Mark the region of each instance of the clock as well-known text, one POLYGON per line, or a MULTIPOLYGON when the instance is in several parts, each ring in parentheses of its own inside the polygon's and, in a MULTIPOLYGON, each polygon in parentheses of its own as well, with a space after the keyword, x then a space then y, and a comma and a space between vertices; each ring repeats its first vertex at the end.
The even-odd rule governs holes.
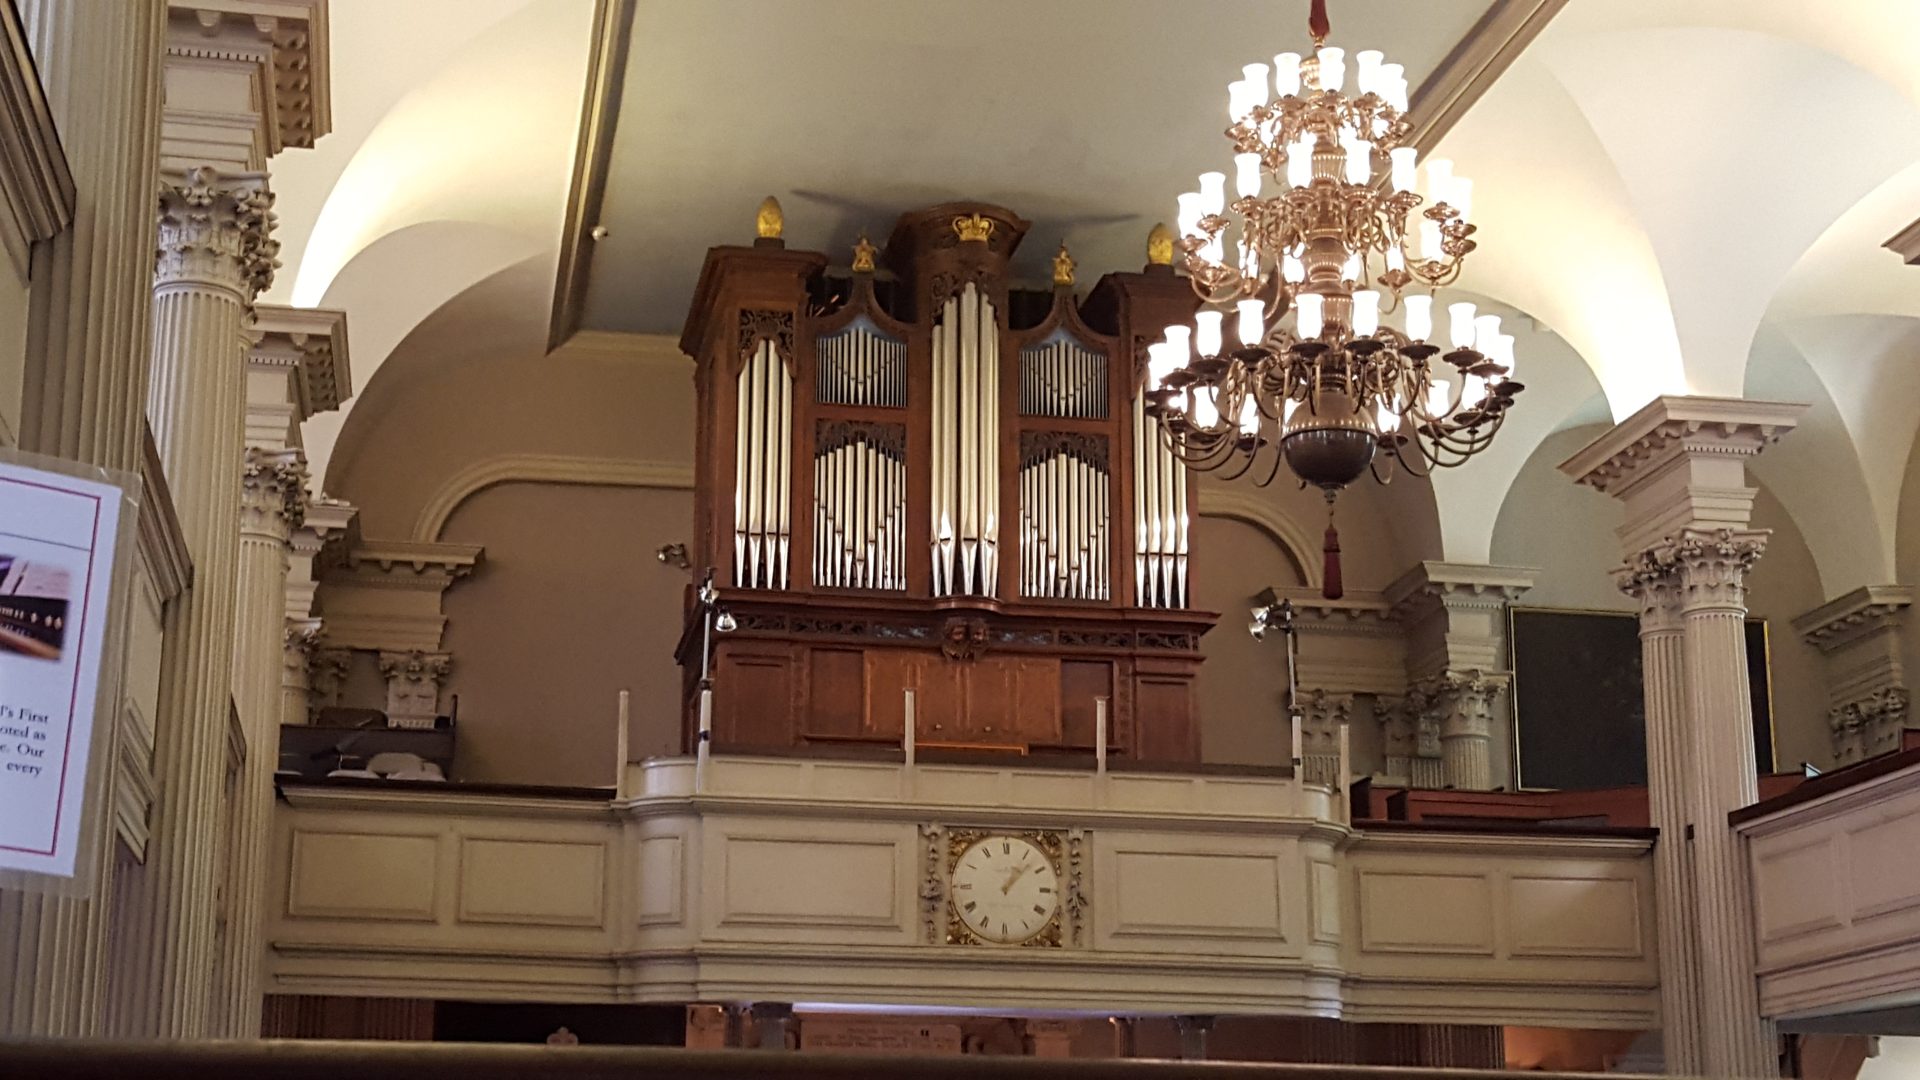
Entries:
POLYGON ((1059 947, 1064 883, 1060 862, 1062 844, 1058 834, 1042 831, 1011 833, 954 829, 948 833, 947 897, 950 911, 949 944, 1059 947))

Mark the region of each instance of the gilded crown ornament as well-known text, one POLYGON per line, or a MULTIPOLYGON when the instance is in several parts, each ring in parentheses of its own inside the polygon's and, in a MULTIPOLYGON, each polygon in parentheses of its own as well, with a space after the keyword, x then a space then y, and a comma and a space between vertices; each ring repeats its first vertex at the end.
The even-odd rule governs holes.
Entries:
POLYGON ((871 244, 866 234, 862 233, 854 247, 851 270, 857 273, 870 273, 874 271, 877 248, 871 244))
POLYGON ((1075 271, 1076 263, 1069 253, 1064 239, 1052 260, 1053 275, 1052 279, 1055 286, 1072 286, 1075 282, 1075 271))
POLYGON ((958 216, 953 219, 952 227, 961 242, 971 242, 988 243, 995 229, 995 223, 977 212, 969 216, 958 216))
MULTIPOLYGON (((1233 149, 1233 198, 1224 172, 1201 173, 1198 190, 1179 196, 1177 253, 1203 305, 1191 325, 1168 326, 1164 340, 1149 347, 1147 407, 1183 462, 1196 469, 1272 483, 1283 464, 1304 484, 1324 489, 1330 506, 1338 491, 1368 473, 1385 483, 1397 465, 1417 474, 1461 463, 1490 444, 1522 386, 1514 380, 1513 336, 1501 332, 1499 315, 1478 313, 1473 302, 1450 303, 1445 337, 1435 333, 1435 292, 1454 283, 1475 246, 1471 184, 1444 158, 1429 158, 1420 170, 1415 147, 1401 145, 1411 131, 1404 69, 1373 49, 1354 53, 1323 44, 1329 31, 1323 0, 1314 0, 1309 25, 1316 48, 1247 65, 1229 87, 1227 140, 1233 149), (1227 342, 1223 322, 1231 308, 1238 341, 1227 342)), ((1337 594, 1337 535, 1328 528, 1329 595, 1337 594)))

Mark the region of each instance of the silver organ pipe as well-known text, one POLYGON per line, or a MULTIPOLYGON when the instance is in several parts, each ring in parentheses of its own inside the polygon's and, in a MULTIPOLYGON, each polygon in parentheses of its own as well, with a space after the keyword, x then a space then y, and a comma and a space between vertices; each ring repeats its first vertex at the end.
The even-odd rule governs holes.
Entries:
POLYGON ((1140 607, 1181 608, 1186 606, 1188 531, 1186 471, 1175 458, 1155 419, 1145 414, 1141 397, 1134 397, 1134 427, 1136 594, 1140 607))
POLYGON ((898 591, 905 589, 906 478, 905 425, 848 421, 821 421, 816 437, 813 571, 815 587, 898 591))
POLYGON ((856 318, 845 330, 818 340, 816 353, 817 361, 816 396, 820 404, 901 408, 906 406, 906 342, 881 333, 869 319, 856 318))
POLYGON ((1104 437, 1065 433, 1028 431, 1021 435, 1020 505, 1021 591, 1025 597, 1050 599, 1105 600, 1111 596, 1108 516, 1111 506, 1107 445, 1104 437))
POLYGON ((1020 411, 1022 416, 1091 419, 1106 419, 1108 415, 1108 362, 1106 354, 1088 349, 1063 332, 1057 332, 1042 342, 1022 348, 1020 355, 1020 411))
POLYGON ((931 509, 934 595, 994 596, 997 588, 998 422, 998 360, 1000 331, 993 303, 971 281, 944 302, 933 339, 933 497, 931 509))
POLYGON ((791 463, 792 376, 770 340, 759 341, 738 377, 734 546, 734 585, 745 588, 786 589, 789 583, 791 463))

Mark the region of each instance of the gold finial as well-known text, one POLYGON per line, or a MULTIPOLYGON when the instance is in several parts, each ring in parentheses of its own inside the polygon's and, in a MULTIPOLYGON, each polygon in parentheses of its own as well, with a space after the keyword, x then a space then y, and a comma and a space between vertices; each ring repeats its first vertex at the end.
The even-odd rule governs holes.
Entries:
POLYGON ((877 249, 870 243, 866 234, 862 233, 854 249, 852 270, 857 273, 872 273, 875 268, 875 256, 877 249))
POLYGON ((1069 286, 1074 284, 1075 261, 1070 255, 1064 239, 1060 245, 1059 249, 1052 261, 1053 269, 1053 283, 1057 286, 1069 286))
POLYGON ((952 226, 961 242, 974 242, 987 243, 995 229, 995 223, 977 212, 969 216, 959 216, 953 219, 952 226))
POLYGON ((784 215, 779 201, 773 196, 769 194, 758 207, 756 218, 757 236, 764 239, 776 239, 782 237, 784 226, 784 215))
POLYGON ((1155 225, 1150 232, 1147 241, 1147 257, 1150 265, 1171 265, 1173 260, 1173 234, 1163 222, 1155 225))

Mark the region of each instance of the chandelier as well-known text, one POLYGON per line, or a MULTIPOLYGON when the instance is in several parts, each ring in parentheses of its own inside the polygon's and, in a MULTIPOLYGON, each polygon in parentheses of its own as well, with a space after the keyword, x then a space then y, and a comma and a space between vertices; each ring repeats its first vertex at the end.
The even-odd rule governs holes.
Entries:
MULTIPOLYGON (((1234 197, 1228 200, 1225 172, 1201 173, 1198 190, 1179 196, 1177 248, 1202 305, 1192 325, 1168 326, 1164 340, 1149 346, 1146 407, 1179 459, 1195 469, 1272 483, 1283 461, 1300 482, 1323 489, 1330 505, 1338 491, 1367 473, 1386 483, 1398 467, 1417 474, 1460 464, 1490 444, 1522 385, 1514 381, 1513 338, 1471 302, 1447 304, 1444 336, 1435 334, 1435 292, 1454 283, 1473 248, 1472 184, 1441 157, 1424 161, 1427 200, 1415 191, 1421 170, 1407 138, 1407 82, 1402 68, 1371 49, 1353 55, 1328 45, 1324 0, 1314 0, 1309 23, 1315 50, 1248 65, 1228 90, 1234 197), (1236 341, 1228 342, 1225 323, 1231 311, 1236 341)), ((1338 596, 1337 535, 1329 528, 1329 595, 1338 596)))

